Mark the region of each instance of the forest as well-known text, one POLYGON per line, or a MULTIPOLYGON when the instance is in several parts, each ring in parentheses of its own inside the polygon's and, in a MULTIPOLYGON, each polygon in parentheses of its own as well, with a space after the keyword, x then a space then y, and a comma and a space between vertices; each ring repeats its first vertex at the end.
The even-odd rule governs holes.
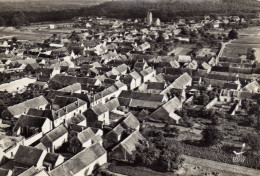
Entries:
POLYGON ((20 10, 23 8, 19 8, 16 12, 15 8, 9 11, 0 11, 0 26, 15 26, 26 25, 30 23, 48 21, 57 21, 68 20, 78 16, 87 16, 92 15, 99 16, 114 17, 123 19, 130 18, 145 18, 147 11, 152 11, 155 17, 159 18, 163 21, 169 21, 173 19, 177 19, 181 17, 196 17, 207 15, 236 15, 244 17, 253 18, 257 16, 260 9, 260 2, 253 0, 220 0, 216 1, 212 0, 202 0, 198 1, 186 0, 154 0, 150 1, 140 0, 120 0, 116 1, 107 1, 100 4, 99 5, 83 6, 73 9, 66 8, 62 9, 52 10, 40 11, 31 9, 30 11, 26 10, 20 10))

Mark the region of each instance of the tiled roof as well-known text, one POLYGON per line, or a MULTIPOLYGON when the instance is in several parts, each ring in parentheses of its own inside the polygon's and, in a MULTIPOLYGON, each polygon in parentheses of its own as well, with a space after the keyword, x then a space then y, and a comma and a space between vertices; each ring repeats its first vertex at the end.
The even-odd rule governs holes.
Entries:
POLYGON ((76 155, 50 172, 49 173, 50 176, 62 176, 60 175, 69 176, 73 176, 80 172, 83 169, 87 167, 105 154, 106 154, 106 150, 98 143, 95 143, 95 144, 89 147, 84 149, 76 155))
POLYGON ((14 133, 15 132, 20 128, 18 127, 31 127, 38 128, 40 129, 43 125, 46 120, 46 118, 42 117, 30 116, 26 115, 22 115, 18 120, 15 125, 13 129, 14 133))
POLYGON ((15 116, 15 115, 19 115, 27 111, 31 108, 37 108, 41 106, 49 104, 48 103, 48 102, 43 96, 39 96, 39 97, 34 98, 18 104, 11 106, 7 108, 10 113, 15 116))
POLYGON ((30 146, 26 146, 20 145, 17 151, 15 156, 14 157, 14 161, 17 162, 24 164, 28 166, 32 166, 36 165, 40 158, 43 152, 43 150, 35 148, 30 146))
POLYGON ((94 112, 98 115, 100 115, 110 110, 103 104, 101 103, 99 104, 98 104, 94 106, 91 108, 93 112, 94 112))
POLYGON ((66 127, 62 124, 60 125, 59 126, 55 128, 51 131, 46 134, 45 135, 40 141, 45 145, 43 146, 50 147, 51 147, 53 142, 60 138, 62 136, 66 134, 67 132, 68 134, 68 131, 66 127))

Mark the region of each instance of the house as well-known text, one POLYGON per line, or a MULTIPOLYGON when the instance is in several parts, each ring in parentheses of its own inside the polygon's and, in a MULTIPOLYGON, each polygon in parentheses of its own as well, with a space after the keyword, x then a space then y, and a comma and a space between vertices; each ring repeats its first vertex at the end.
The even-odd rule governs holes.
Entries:
POLYGON ((68 141, 68 131, 64 124, 61 124, 61 125, 55 128, 51 131, 44 135, 40 140, 41 143, 46 147, 48 152, 55 152, 55 150, 59 149, 63 144, 64 143, 68 141))
POLYGON ((129 75, 127 75, 123 77, 122 76, 120 80, 125 84, 126 84, 128 89, 131 90, 135 89, 135 82, 134 78, 129 75))
POLYGON ((155 70, 150 67, 149 67, 145 69, 140 72, 141 77, 142 75, 143 81, 143 82, 147 82, 153 77, 156 75, 156 70, 155 70))
POLYGON ((255 93, 259 93, 260 91, 260 86, 258 82, 256 81, 254 81, 248 84, 244 87, 243 88, 243 89, 241 90, 250 92, 255 93))
POLYGON ((82 148, 88 148, 92 145, 96 143, 99 143, 102 147, 103 140, 100 135, 96 135, 89 126, 88 128, 80 132, 79 132, 69 140, 69 144, 71 151, 75 153, 75 152, 79 152, 82 148))
POLYGON ((148 65, 146 61, 140 62, 141 61, 137 61, 134 66, 134 69, 137 71, 141 71, 148 67, 148 65))
POLYGON ((30 73, 35 73, 39 66, 39 64, 37 63, 30 63, 26 65, 25 70, 30 73))
POLYGON ((179 62, 175 60, 169 62, 171 66, 171 67, 175 68, 179 68, 180 66, 179 62))
POLYGON ((128 70, 128 66, 126 64, 122 64, 118 66, 117 65, 116 69, 120 75, 125 75, 126 74, 128 70))
POLYGON ((117 81, 113 84, 118 90, 118 91, 127 90, 128 90, 128 89, 127 85, 123 83, 119 80, 117 81))
POLYGON ((109 111, 116 111, 117 109, 120 105, 118 98, 115 98, 109 101, 104 104, 106 106, 109 111))
MULTIPOLYGON (((176 39, 181 42, 185 42, 186 43, 190 42, 190 39, 186 37, 177 37, 176 39)), ((181 31, 177 30, 174 32, 178 33, 181 31)))
POLYGON ((54 24, 50 24, 49 27, 51 29, 55 29, 55 25, 54 24))
POLYGON ((36 74, 37 80, 40 81, 46 82, 50 79, 55 76, 55 75, 60 74, 60 67, 48 68, 44 68, 38 67, 40 68, 37 68, 35 72, 36 74), (47 78, 48 80, 46 81, 47 80, 42 80, 42 78, 47 78))
POLYGON ((222 86, 223 89, 232 90, 240 90, 241 86, 241 84, 231 83, 224 83, 223 88, 222 86))
POLYGON ((14 172, 13 175, 17 175, 18 172, 19 175, 17 176, 33 176, 31 175, 36 176, 48 176, 47 172, 43 169, 39 168, 41 169, 39 169, 33 166, 28 169, 24 171, 23 170, 23 169, 16 167, 14 172))
POLYGON ((193 60, 193 61, 187 64, 186 68, 187 68, 191 69, 196 70, 198 66, 198 64, 196 60, 193 60))
POLYGON ((187 86, 191 86, 192 84, 192 77, 187 73, 185 73, 183 74, 177 78, 174 82, 167 87, 159 94, 164 95, 165 95, 169 93, 172 88, 179 89, 186 89, 187 86))
POLYGON ((147 85, 147 92, 152 93, 158 94, 162 92, 166 87, 166 83, 164 82, 148 82, 147 85))
POLYGON ((3 176, 12 176, 13 172, 11 170, 1 169, 0 170, 0 175, 3 176))
POLYGON ((180 100, 176 97, 174 97, 158 109, 152 113, 149 117, 153 119, 165 122, 169 121, 169 119, 173 119, 176 123, 177 124, 179 124, 180 117, 176 114, 174 112, 182 107, 182 104, 180 100))
POLYGON ((80 83, 76 83, 71 85, 70 85, 66 87, 59 89, 58 91, 62 92, 73 93, 81 93, 82 89, 82 88, 80 83))
POLYGON ((49 173, 50 176, 58 176, 62 175, 67 176, 75 176, 90 175, 93 171, 96 165, 102 166, 103 164, 107 163, 107 153, 105 149, 98 143, 94 144, 88 148, 83 149, 83 150, 76 155, 59 166, 51 171, 49 173))
POLYGON ((122 126, 123 127, 126 129, 128 129, 139 130, 140 128, 140 124, 137 118, 130 112, 130 114, 129 112, 121 123, 120 123, 122 126))
POLYGON ((137 146, 140 142, 145 140, 145 138, 138 132, 140 131, 135 131, 130 134, 130 135, 117 145, 113 148, 109 154, 109 158, 114 160, 125 161, 130 161, 128 160, 132 157, 132 153, 136 150, 136 144, 137 146))
MULTIPOLYGON (((56 96, 53 101, 52 109, 55 110, 54 119, 53 125, 56 127, 63 123, 66 125, 67 125, 73 121, 72 118, 79 114, 81 114, 87 110, 88 109, 87 104, 87 102, 81 100, 81 99, 74 97, 56 96)), ((84 120, 80 120, 79 123, 81 122, 84 123, 84 120)), ((78 117, 81 119, 82 119, 82 117, 78 117)))
POLYGON ((118 81, 113 85, 112 85, 109 87, 100 92, 97 93, 93 95, 91 100, 90 101, 90 105, 91 107, 98 104, 103 103, 103 104, 107 102, 109 100, 113 98, 114 98, 118 97, 121 92, 121 91, 126 90, 127 90, 127 85, 119 81, 118 81))
POLYGON ((2 112, 3 123, 10 123, 10 119, 13 118, 19 118, 19 116, 27 113, 30 108, 41 109, 43 109, 44 111, 45 107, 50 103, 42 96, 40 96, 35 98, 23 102, 12 106, 9 106, 6 110, 2 112))
POLYGON ((26 146, 20 145, 14 157, 14 164, 16 167, 29 168, 33 166, 39 168, 43 166, 43 161, 46 155, 47 155, 47 151, 45 150, 38 149, 30 146, 26 146))
MULTIPOLYGON (((142 77, 135 71, 132 72, 128 74, 134 79, 135 84, 134 88, 138 88, 142 83, 142 77)), ((132 86, 131 88, 133 88, 132 86)))
POLYGON ((20 135, 28 137, 34 134, 42 132, 44 134, 52 130, 52 123, 50 119, 42 117, 30 116, 26 115, 22 115, 18 120, 15 125, 13 129, 13 133, 16 135, 20 135))
POLYGON ((121 124, 119 124, 115 127, 109 132, 104 136, 104 147, 107 148, 108 148, 116 144, 122 139, 123 133, 124 133, 126 129, 124 127, 123 128, 121 124))
POLYGON ((76 115, 72 117, 66 121, 66 125, 68 126, 72 124, 79 125, 79 126, 83 126, 87 127, 87 121, 86 117, 82 114, 76 114, 76 115))
POLYGON ((104 122, 102 123, 107 124, 111 123, 109 121, 109 110, 104 104, 100 103, 100 104, 95 105, 87 111, 85 112, 87 119, 88 123, 93 123, 97 121, 104 122))
POLYGON ((119 102, 121 106, 129 107, 133 109, 141 109, 145 108, 152 109, 156 109, 165 102, 167 101, 167 97, 163 95, 158 94, 146 93, 140 92, 126 91, 122 91, 118 98, 119 102))
POLYGON ((128 113, 120 123, 110 131, 106 134, 104 138, 105 138, 107 143, 106 145, 111 146, 114 144, 118 143, 122 138, 124 134, 123 133, 127 130, 139 130, 140 126, 140 124, 136 117, 131 113, 128 113))
POLYGON ((238 92, 236 91, 229 90, 225 89, 222 89, 220 93, 220 94, 219 98, 221 102, 230 102, 235 99, 238 95, 238 92))
POLYGON ((191 56, 187 55, 179 55, 178 58, 178 62, 181 63, 190 63, 191 61, 191 56))
POLYGON ((207 71, 208 74, 210 72, 212 67, 207 63, 205 62, 204 61, 201 65, 204 70, 208 70, 207 71))
MULTIPOLYGON (((44 109, 46 110, 36 109, 30 108, 27 113, 26 115, 29 116, 40 117, 47 118, 51 121, 54 122, 55 116, 56 116, 56 112, 54 110, 44 109)), ((53 122, 52 125, 54 126, 53 122)))
POLYGON ((101 85, 101 81, 97 79, 93 78, 85 77, 77 77, 65 75, 59 74, 57 75, 55 75, 49 82, 49 86, 52 87, 62 87, 71 85, 76 83, 80 83, 82 85, 93 85, 97 86, 101 85))
POLYGON ((62 155, 54 153, 47 153, 47 154, 44 159, 43 161, 43 165, 46 169, 48 171, 52 170, 57 167, 64 162, 65 158, 62 155))

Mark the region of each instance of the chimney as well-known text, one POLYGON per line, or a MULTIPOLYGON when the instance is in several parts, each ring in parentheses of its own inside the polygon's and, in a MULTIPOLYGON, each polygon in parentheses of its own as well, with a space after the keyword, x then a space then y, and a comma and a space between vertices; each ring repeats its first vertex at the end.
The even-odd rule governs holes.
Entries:
POLYGON ((79 100, 76 101, 78 102, 76 102, 79 109, 79 100))
POLYGON ((57 113, 58 117, 61 117, 60 112, 58 110, 57 113))
POLYGON ((65 112, 68 113, 67 107, 64 107, 65 112))

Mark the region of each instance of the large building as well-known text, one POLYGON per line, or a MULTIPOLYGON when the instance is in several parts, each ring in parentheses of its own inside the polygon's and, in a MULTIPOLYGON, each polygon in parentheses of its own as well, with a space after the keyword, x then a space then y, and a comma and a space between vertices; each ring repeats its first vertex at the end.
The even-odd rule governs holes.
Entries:
POLYGON ((152 13, 153 12, 148 12, 147 15, 146 21, 147 25, 150 25, 148 26, 152 25, 153 20, 152 13))

